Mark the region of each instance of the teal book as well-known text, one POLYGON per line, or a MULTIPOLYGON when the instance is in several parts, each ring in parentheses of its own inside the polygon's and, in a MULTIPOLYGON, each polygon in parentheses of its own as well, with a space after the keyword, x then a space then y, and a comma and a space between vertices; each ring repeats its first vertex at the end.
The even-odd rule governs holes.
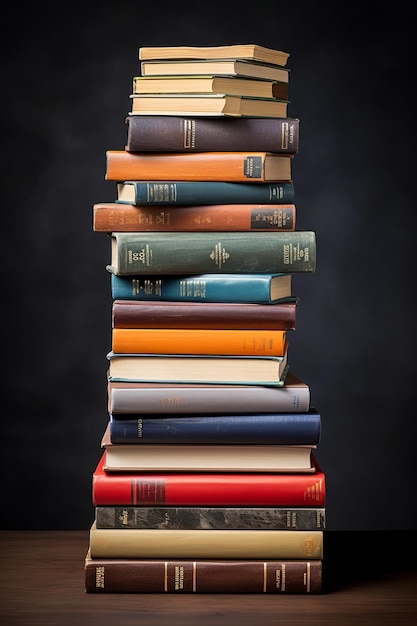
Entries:
POLYGON ((116 202, 139 205, 149 204, 156 205, 180 205, 251 204, 295 204, 294 182, 252 183, 248 182, 184 181, 125 181, 117 184, 117 193, 116 202))
POLYGON ((111 294, 113 299, 144 301, 142 300, 157 301, 212 302, 259 303, 271 304, 278 302, 290 301, 297 302, 297 298, 291 295, 291 275, 287 274, 216 274, 176 275, 117 276, 111 272, 111 294))
POLYGON ((315 232, 310 230, 300 230, 289 232, 238 232, 234 231, 210 232, 111 232, 111 263, 107 268, 119 276, 143 274, 238 273, 299 273, 314 272, 316 263, 316 241, 315 232))

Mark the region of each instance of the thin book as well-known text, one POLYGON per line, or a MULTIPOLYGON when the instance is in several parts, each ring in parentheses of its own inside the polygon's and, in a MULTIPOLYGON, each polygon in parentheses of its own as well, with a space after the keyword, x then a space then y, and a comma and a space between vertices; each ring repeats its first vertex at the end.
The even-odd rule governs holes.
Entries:
POLYGON ((286 66, 290 55, 287 52, 250 43, 239 44, 212 46, 148 46, 140 47, 138 52, 139 60, 198 59, 214 59, 237 58, 245 60, 250 60, 282 66, 286 66))
POLYGON ((142 76, 192 75, 219 75, 243 77, 288 82, 289 81, 290 68, 253 61, 234 59, 214 59, 210 60, 162 60, 156 61, 152 60, 140 62, 140 72, 142 76))

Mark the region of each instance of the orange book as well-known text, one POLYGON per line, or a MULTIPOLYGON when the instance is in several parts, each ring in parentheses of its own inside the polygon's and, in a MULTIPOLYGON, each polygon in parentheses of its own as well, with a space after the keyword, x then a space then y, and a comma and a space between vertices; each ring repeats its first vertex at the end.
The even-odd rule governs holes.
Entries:
POLYGON ((286 336, 286 330, 232 329, 152 328, 112 328, 112 352, 117 353, 190 354, 274 356, 283 356, 285 352, 286 336))
POLYGON ((153 180, 176 181, 215 181, 238 182, 292 181, 291 166, 293 155, 265 152, 227 152, 171 153, 155 152, 151 153, 131 152, 124 150, 107 150, 106 155, 106 164, 105 179, 117 181, 153 180))

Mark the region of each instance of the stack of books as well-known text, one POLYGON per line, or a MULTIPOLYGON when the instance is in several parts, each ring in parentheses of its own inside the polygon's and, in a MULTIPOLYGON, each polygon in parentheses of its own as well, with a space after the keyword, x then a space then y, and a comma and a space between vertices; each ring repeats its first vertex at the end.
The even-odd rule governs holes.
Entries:
POLYGON ((85 589, 91 593, 321 593, 325 510, 325 476, 316 455, 321 433, 321 415, 312 404, 309 384, 299 379, 290 368, 289 349, 299 299, 293 292, 293 274, 315 272, 316 242, 314 231, 297 231, 291 165, 299 146, 299 119, 288 117, 289 54, 255 45, 139 48, 141 75, 133 78, 132 109, 126 118, 127 140, 124 150, 107 150, 105 179, 115 183, 115 201, 93 205, 93 231, 109 234, 112 327, 107 379, 107 421, 103 429, 101 457, 91 479, 95 511, 85 563, 85 589))

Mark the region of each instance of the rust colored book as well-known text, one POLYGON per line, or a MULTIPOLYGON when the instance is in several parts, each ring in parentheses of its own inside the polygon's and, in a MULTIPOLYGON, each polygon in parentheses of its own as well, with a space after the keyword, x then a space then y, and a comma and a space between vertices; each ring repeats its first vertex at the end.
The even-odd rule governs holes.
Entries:
MULTIPOLYGON (((188 152, 252 150, 285 153, 297 153, 299 148, 299 136, 300 124, 298 118, 223 118, 179 116, 151 116, 131 115, 124 118, 127 125, 127 136, 126 149, 130 151, 149 151, 188 152)), ((166 191, 160 194, 161 199, 168 195, 166 191)), ((211 190, 207 185, 203 192, 207 193, 211 190)), ((279 197, 279 194, 271 194, 271 198, 279 197)), ((211 200, 206 200, 205 204, 212 204, 211 200)), ((170 193, 169 198, 175 198, 174 194, 170 193)))
POLYGON ((120 203, 98 203, 93 205, 93 231, 100 232, 169 231, 188 231, 192 232, 201 231, 295 231, 296 209, 295 204, 246 204, 165 206, 139 205, 120 203))
POLYGON ((296 560, 224 559, 220 560, 212 559, 148 559, 92 558, 89 550, 85 560, 85 593, 119 593, 226 594, 317 594, 322 592, 322 560, 296 560))
POLYGON ((171 414, 182 414, 187 415, 213 413, 227 414, 254 413, 262 412, 267 413, 286 412, 291 413, 308 412, 311 400, 310 387, 289 371, 281 387, 253 385, 213 384, 160 383, 125 381, 108 381, 108 412, 115 414, 159 414, 165 416, 171 414))
POLYGON ((224 559, 220 560, 210 559, 148 559, 92 558, 89 550, 85 560, 85 593, 121 593, 220 594, 317 594, 322 592, 322 560, 296 560, 224 559))
POLYGON ((177 60, 143 61, 140 63, 141 75, 146 76, 191 75, 220 75, 245 77, 285 82, 289 82, 289 76, 290 70, 285 67, 257 62, 238 59, 214 59, 210 60, 177 60))
POLYGON ((273 181, 292 181, 291 168, 293 155, 261 152, 214 152, 192 153, 147 153, 129 152, 125 150, 106 150, 106 164, 105 179, 119 182, 131 180, 196 181, 264 182, 273 181))
POLYGON ((189 506, 309 506, 320 507, 325 506, 325 475, 314 456, 315 473, 236 472, 128 472, 108 472, 104 469, 106 453, 105 449, 93 473, 92 482, 92 506, 140 505, 189 506))
POLYGON ((224 59, 231 58, 256 61, 266 63, 282 66, 286 66, 290 53, 250 43, 248 44, 238 44, 214 46, 146 46, 139 48, 139 60, 165 60, 200 59, 224 59))
POLYGON ((160 353, 169 354, 214 355, 283 356, 287 349, 287 331, 266 329, 216 329, 180 328, 113 328, 111 340, 113 353, 142 354, 155 354, 160 353))
POLYGON ((209 93, 211 94, 131 94, 131 115, 139 114, 144 115, 192 115, 197 116, 202 115, 240 117, 286 117, 288 112, 288 101, 271 98, 257 98, 227 94, 209 93))
POLYGON ((184 75, 186 76, 134 76, 133 81, 133 94, 205 94, 227 94, 266 98, 274 98, 288 101, 289 89, 289 83, 276 81, 260 80, 249 78, 204 75, 200 76, 184 75))
POLYGON ((152 328, 217 329, 263 329, 288 331, 296 329, 296 313, 297 301, 269 304, 198 302, 141 301, 115 299, 112 305, 112 328, 152 328))

